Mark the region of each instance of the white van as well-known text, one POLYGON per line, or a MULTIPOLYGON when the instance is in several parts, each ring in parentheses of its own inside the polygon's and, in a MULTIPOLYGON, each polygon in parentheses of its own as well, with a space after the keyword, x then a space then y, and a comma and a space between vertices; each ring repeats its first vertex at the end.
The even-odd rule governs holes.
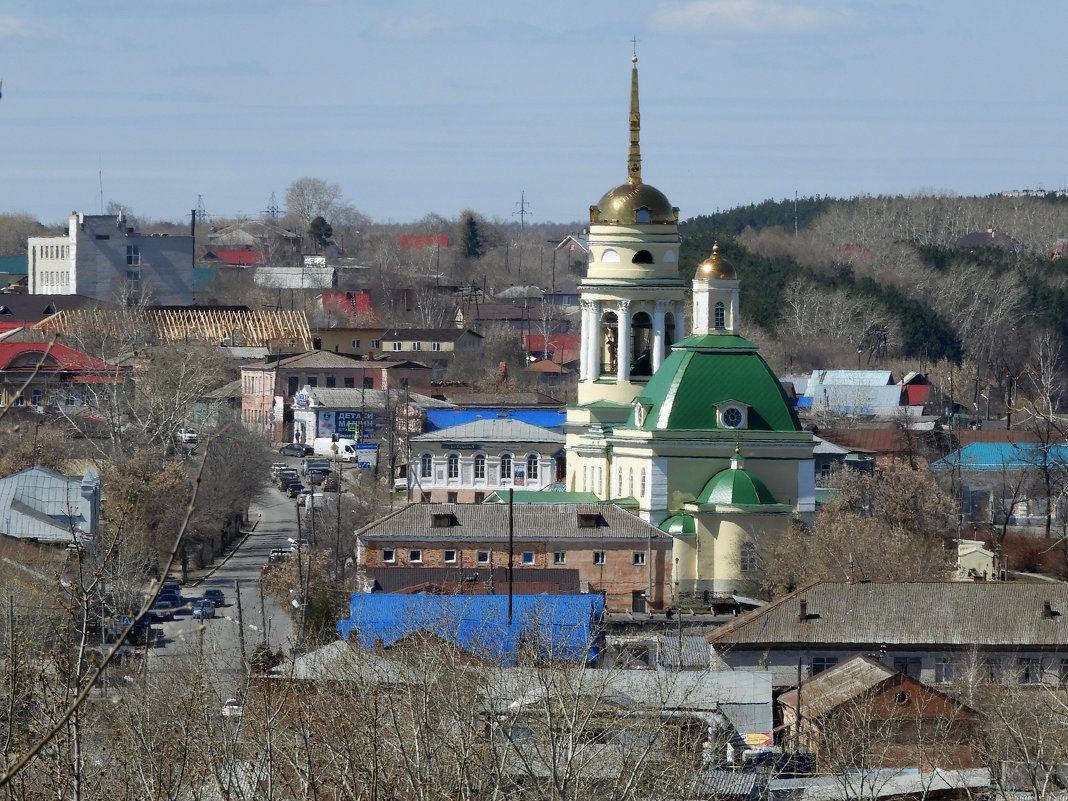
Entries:
POLYGON ((339 439, 335 441, 330 437, 318 437, 313 440, 313 450, 315 455, 326 457, 330 459, 336 458, 344 462, 357 462, 356 442, 352 439, 339 439))

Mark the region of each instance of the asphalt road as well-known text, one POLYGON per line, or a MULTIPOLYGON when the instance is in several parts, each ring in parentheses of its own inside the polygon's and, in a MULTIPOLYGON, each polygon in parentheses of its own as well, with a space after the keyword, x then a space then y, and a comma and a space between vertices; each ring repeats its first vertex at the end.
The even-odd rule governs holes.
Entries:
POLYGON ((206 589, 221 589, 225 595, 226 604, 216 609, 216 617, 201 621, 185 611, 172 621, 154 624, 163 630, 165 640, 162 646, 149 649, 148 671, 192 669, 198 658, 203 658, 217 675, 224 687, 228 676, 232 677, 236 694, 242 675, 242 630, 244 634, 244 657, 246 661, 258 645, 267 642, 272 651, 291 652, 295 643, 292 616, 279 601, 265 594, 261 596, 260 573, 272 548, 288 548, 288 538, 297 536, 297 502, 271 486, 262 491, 249 507, 251 531, 239 545, 202 580, 182 586, 182 597, 188 600, 201 597, 206 589), (240 607, 235 592, 235 581, 240 590, 240 607))

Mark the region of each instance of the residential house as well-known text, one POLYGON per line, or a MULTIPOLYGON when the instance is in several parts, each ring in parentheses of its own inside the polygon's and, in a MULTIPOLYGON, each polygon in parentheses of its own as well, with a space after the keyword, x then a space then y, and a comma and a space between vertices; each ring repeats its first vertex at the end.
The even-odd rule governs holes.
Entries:
POLYGON ((803 678, 813 676, 857 654, 866 654, 929 685, 944 685, 957 680, 1060 684, 1068 678, 1068 585, 1054 583, 1030 584, 1018 582, 874 583, 818 582, 794 591, 707 633, 713 669, 772 670, 777 686, 795 686, 799 667, 803 678))
POLYGON ((931 464, 931 469, 947 476, 953 475, 961 493, 963 522, 1002 524, 1018 526, 1044 526, 1048 515, 1053 525, 1060 525, 1068 516, 1063 490, 1068 486, 1068 445, 1031 442, 972 442, 931 464))
POLYGON ((477 332, 467 328, 454 328, 410 329, 393 328, 383 331, 379 341, 378 352, 382 354, 404 354, 404 358, 417 358, 442 363, 450 358, 453 354, 464 353, 472 357, 482 344, 483 336, 477 332))
POLYGON ((152 302, 164 305, 187 306, 193 303, 193 236, 148 235, 137 233, 121 212, 116 216, 75 213, 70 216, 67 233, 60 236, 32 237, 28 238, 28 291, 32 294, 81 295, 103 301, 118 302, 128 297, 148 297, 152 302))
POLYGON ((3 536, 50 545, 66 545, 74 542, 87 543, 97 534, 101 486, 98 473, 91 469, 81 477, 69 477, 48 468, 35 466, 0 479, 0 532, 3 536))
POLYGON ((851 370, 814 370, 806 384, 804 394, 798 401, 799 409, 807 408, 816 416, 891 417, 901 407, 902 387, 893 382, 891 371, 851 370))
POLYGON ((780 744, 787 750, 816 753, 820 772, 833 773, 862 768, 918 768, 923 771, 977 768, 979 762, 971 744, 978 718, 978 713, 942 692, 870 656, 860 654, 803 681, 799 687, 781 694, 777 700, 781 729, 780 744))
POLYGON ((32 342, 0 341, 0 402, 5 406, 22 406, 28 404, 37 408, 51 407, 71 412, 93 403, 97 390, 104 386, 124 383, 125 368, 109 364, 58 342, 32 342))
POLYGON ((408 481, 409 499, 425 502, 481 503, 489 492, 511 487, 533 490, 546 489, 563 480, 566 470, 563 433, 514 419, 493 419, 473 421, 409 437, 409 445, 412 462, 408 481))
POLYGON ((362 569, 389 567, 442 567, 490 569, 511 563, 513 567, 578 569, 582 591, 604 595, 606 609, 644 612, 647 608, 662 609, 669 603, 671 539, 650 524, 612 504, 557 503, 553 504, 429 504, 410 504, 357 531, 357 561, 362 569))

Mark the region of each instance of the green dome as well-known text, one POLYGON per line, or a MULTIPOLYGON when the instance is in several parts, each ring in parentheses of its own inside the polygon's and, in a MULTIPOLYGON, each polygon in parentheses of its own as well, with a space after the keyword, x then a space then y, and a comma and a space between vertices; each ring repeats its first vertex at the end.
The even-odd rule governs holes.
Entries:
MULTIPOLYGON (((636 402, 645 408, 640 427, 646 430, 685 430, 734 432, 761 431, 800 432, 802 428, 795 411, 780 383, 753 343, 739 336, 723 334, 689 337, 673 346, 672 352, 649 381, 636 402), (739 428, 720 427, 717 415, 717 406, 731 401, 742 402, 747 407, 743 425, 739 428)), ((631 416, 630 425, 635 426, 635 417, 631 416)))
POLYGON ((777 502, 761 479, 742 468, 731 467, 721 471, 710 479, 696 499, 696 503, 735 506, 775 505, 777 502))
POLYGON ((692 514, 676 514, 666 519, 660 524, 659 528, 670 535, 677 536, 691 536, 696 534, 696 522, 692 514))

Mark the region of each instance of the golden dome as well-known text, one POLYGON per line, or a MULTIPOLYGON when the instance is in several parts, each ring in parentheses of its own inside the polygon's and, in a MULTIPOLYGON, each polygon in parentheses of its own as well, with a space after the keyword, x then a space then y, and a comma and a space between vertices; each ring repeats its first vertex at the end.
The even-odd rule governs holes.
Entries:
POLYGON ((718 242, 715 242, 711 256, 699 265, 696 271, 697 277, 704 280, 737 280, 737 274, 732 264, 719 254, 718 242))
POLYGON ((612 189, 604 195, 596 205, 590 208, 591 224, 675 224, 678 219, 678 209, 673 207, 667 197, 653 186, 641 183, 624 183, 612 189), (648 218, 638 213, 643 211, 648 212, 648 218))

